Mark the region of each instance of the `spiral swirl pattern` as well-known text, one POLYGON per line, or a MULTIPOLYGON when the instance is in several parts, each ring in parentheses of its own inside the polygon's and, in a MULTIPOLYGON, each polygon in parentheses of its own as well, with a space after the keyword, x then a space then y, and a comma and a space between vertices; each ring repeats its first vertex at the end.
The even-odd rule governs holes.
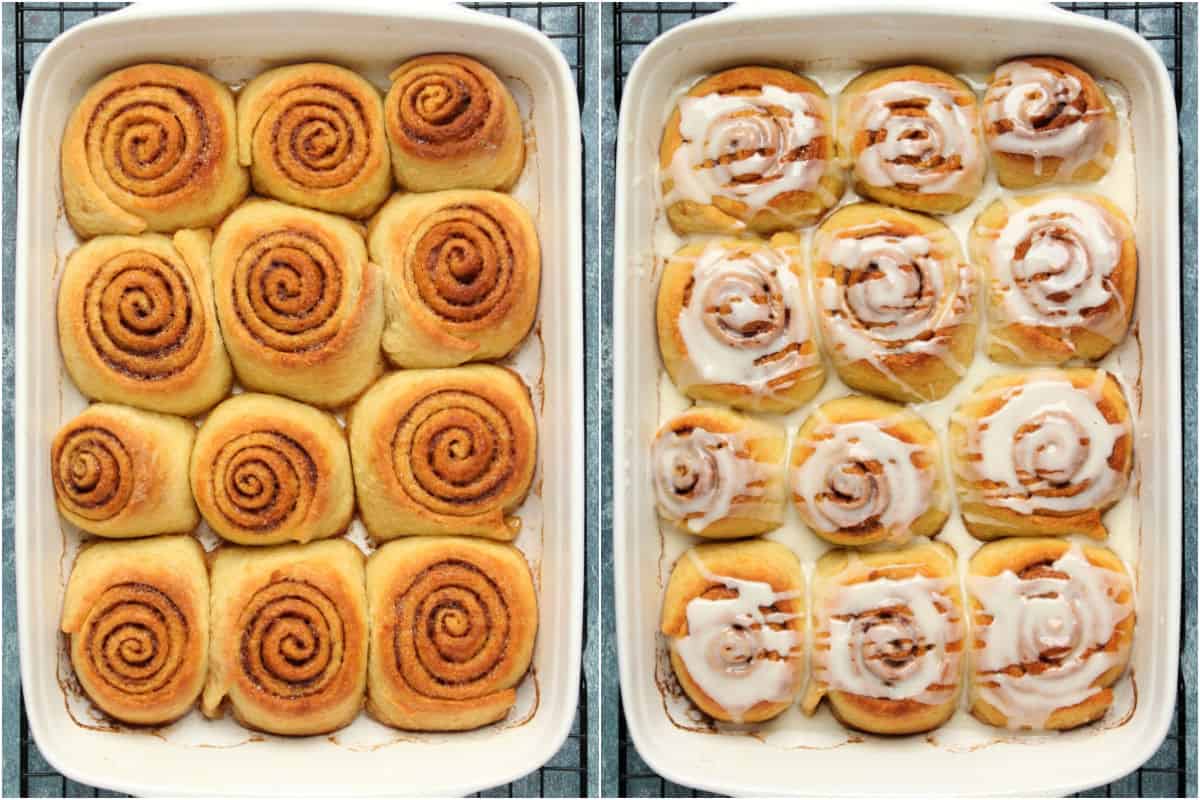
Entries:
POLYGON ((181 267, 157 254, 141 250, 126 250, 102 263, 85 286, 83 298, 83 320, 90 346, 109 367, 123 374, 144 380, 161 380, 176 374, 195 362, 204 345, 206 321, 191 277, 181 267))
POLYGON ((735 500, 763 496, 766 472, 744 452, 744 446, 739 435, 717 433, 697 427, 681 427, 660 431, 652 446, 656 496, 660 511, 670 519, 683 523, 695 533, 730 515, 735 500))
POLYGON ((52 454, 54 486, 58 500, 71 512, 87 520, 96 521, 110 519, 120 513, 128 504, 134 489, 133 465, 131 456, 121 439, 111 431, 96 426, 88 426, 69 431, 64 438, 57 440, 52 454))
POLYGON ((270 129, 273 147, 270 155, 277 169, 294 184, 315 189, 329 189, 346 185, 359 178, 368 164, 371 153, 371 127, 359 98, 339 86, 316 84, 295 87, 276 98, 258 124, 270 129))
POLYGON ((423 147, 456 151, 456 146, 477 138, 502 117, 502 106, 492 94, 493 88, 484 73, 485 67, 463 59, 422 66, 402 75, 388 95, 395 94, 397 100, 391 107, 393 119, 408 140, 423 147))
POLYGON ((304 580, 278 580, 258 590, 246 604, 239 620, 241 667, 247 679, 263 692, 274 697, 289 699, 319 695, 336 679, 341 668, 346 644, 344 626, 337 606, 320 588, 304 580))
POLYGON ((514 272, 525 267, 517 264, 510 233, 502 222, 482 207, 463 204, 447 208, 426 219, 412 246, 412 254, 408 262, 409 274, 417 296, 425 308, 450 325, 478 322, 502 317, 513 303, 512 291, 517 279, 514 272))
POLYGON ((96 601, 79 634, 83 639, 86 662, 82 664, 75 658, 76 670, 86 670, 88 680, 102 684, 106 694, 113 693, 124 697, 147 695, 167 688, 181 670, 191 631, 189 621, 171 598, 156 588, 142 583, 120 583, 107 588, 96 601))
POLYGON ((257 431, 232 438, 218 453, 211 468, 212 502, 229 523, 240 529, 258 531, 270 531, 306 518, 313 500, 318 473, 314 460, 299 442, 279 432, 257 431))

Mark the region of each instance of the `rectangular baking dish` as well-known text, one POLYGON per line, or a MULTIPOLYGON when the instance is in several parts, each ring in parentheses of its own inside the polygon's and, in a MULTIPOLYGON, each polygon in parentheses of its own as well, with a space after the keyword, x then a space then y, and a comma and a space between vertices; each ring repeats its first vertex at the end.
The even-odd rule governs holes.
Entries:
POLYGON ((850 3, 781 7, 737 6, 673 29, 650 44, 636 62, 625 84, 618 141, 614 309, 614 525, 616 618, 624 711, 632 739, 649 767, 670 781, 714 792, 744 795, 1064 795, 1109 782, 1141 766, 1162 743, 1171 720, 1177 683, 1181 560, 1181 490, 1178 217, 1176 113, 1169 77, 1157 55, 1139 36, 1114 24, 1039 5, 964 7, 943 3, 850 3), (751 736, 714 735, 685 730, 672 722, 656 681, 661 552, 647 453, 658 422, 660 360, 655 345, 655 228, 658 147, 675 86, 736 64, 788 64, 801 72, 854 62, 875 66, 912 62, 932 64, 955 72, 984 72, 1009 58, 1042 52, 1076 61, 1097 76, 1121 82, 1129 94, 1137 180, 1137 236, 1141 265, 1136 309, 1143 359, 1137 442, 1142 483, 1136 511, 1141 524, 1137 603, 1138 621, 1132 664, 1137 696, 1134 714, 1123 724, 1100 731, 1003 741, 958 751, 932 745, 920 736, 891 740, 868 736, 850 746, 828 748, 771 746, 751 736))
POLYGON ((574 718, 579 689, 583 584, 583 496, 581 172, 578 100, 567 62, 548 38, 521 23, 448 5, 424 8, 390 3, 323 3, 298 1, 283 5, 263 2, 159 5, 126 9, 74 28, 55 40, 39 59, 28 84, 21 131, 16 294, 16 560, 22 681, 30 728, 41 752, 55 769, 75 781, 133 794, 338 795, 458 795, 511 781, 542 766, 561 747, 574 718), (468 54, 488 63, 514 89, 532 135, 527 171, 516 193, 534 214, 544 256, 538 336, 531 336, 533 360, 542 353, 539 463, 541 531, 532 535, 541 624, 532 669, 518 693, 522 719, 463 734, 400 734, 361 717, 337 736, 288 739, 244 732, 231 720, 207 723, 195 712, 168 735, 138 731, 109 732, 78 725, 70 714, 57 627, 74 534, 58 517, 49 475, 48 450, 57 428, 85 405, 64 372, 57 342, 54 309, 58 272, 75 241, 62 219, 59 171, 60 140, 68 115, 89 85, 111 70, 137 62, 160 60, 197 66, 228 82, 247 79, 272 65, 325 59, 358 69, 384 88, 389 70, 417 54, 446 51, 468 54))

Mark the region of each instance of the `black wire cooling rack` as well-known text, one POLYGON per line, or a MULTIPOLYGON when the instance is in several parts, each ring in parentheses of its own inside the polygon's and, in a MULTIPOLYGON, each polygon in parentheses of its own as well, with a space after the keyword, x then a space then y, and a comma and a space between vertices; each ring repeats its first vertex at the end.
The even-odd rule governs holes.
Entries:
MULTIPOLYGON (((619 109, 624 83, 635 60, 652 40, 673 27, 725 7, 726 3, 616 3, 610 6, 611 28, 605 26, 605 38, 612 46, 613 108, 619 109)), ((1085 797, 1186 797, 1190 752, 1194 748, 1184 675, 1192 668, 1184 655, 1182 663, 1175 713, 1168 736, 1161 748, 1142 768, 1114 783, 1080 794, 1085 797)), ((1112 20, 1136 31, 1151 44, 1162 59, 1172 79, 1177 107, 1184 110, 1184 6, 1177 3, 1102 3, 1074 2, 1056 4, 1073 12, 1112 20)), ((620 714, 618 733, 618 778, 615 793, 623 797, 708 797, 717 796, 665 781, 646 764, 631 741, 619 702, 605 704, 605 710, 620 714)), ((1187 637, 1189 625, 1196 625, 1190 615, 1195 611, 1194 587, 1185 579, 1185 623, 1182 638, 1187 637)), ((1185 557, 1194 557, 1196 547, 1184 547, 1185 557)), ((1183 221, 1184 191, 1180 191, 1180 217, 1183 221)))
MULTIPOLYGON (((38 56, 55 37, 81 22, 124 7, 129 3, 18 3, 14 18, 15 42, 11 56, 17 109, 22 106, 26 81, 38 56)), ((587 682, 585 674, 581 679, 579 703, 570 734, 560 751, 541 769, 513 783, 481 792, 480 797, 574 797, 588 795, 588 717, 587 682)), ((575 81, 581 107, 586 97, 586 65, 585 3, 463 3, 473 9, 514 19, 533 26, 547 35, 565 56, 575 81)), ((30 733, 22 697, 20 713, 19 762, 19 792, 22 797, 119 797, 123 795, 72 782, 54 770, 40 753, 30 733)), ((15 651, 5 651, 4 670, 14 673, 18 670, 15 651)))

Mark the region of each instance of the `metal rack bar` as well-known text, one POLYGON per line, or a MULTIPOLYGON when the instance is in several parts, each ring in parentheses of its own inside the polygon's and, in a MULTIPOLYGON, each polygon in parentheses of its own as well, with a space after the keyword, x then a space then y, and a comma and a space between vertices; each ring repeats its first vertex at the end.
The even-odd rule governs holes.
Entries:
MULTIPOLYGON (((78 23, 124 7, 129 3, 92 2, 42 3, 17 3, 13 20, 14 41, 5 41, 4 53, 12 53, 16 110, 21 110, 26 81, 38 56, 53 39, 78 23)), ((541 769, 513 783, 478 793, 483 797, 575 797, 589 794, 589 731, 588 682, 586 673, 581 681, 579 703, 572 729, 560 751, 541 769)), ((575 80, 581 107, 588 98, 586 63, 587 19, 585 3, 482 3, 463 4, 486 13, 512 18, 541 30, 563 52, 575 80)), ((44 759, 30 735, 23 698, 20 702, 19 778, 14 788, 22 796, 116 797, 123 796, 71 781, 55 771, 44 759)), ((18 671, 16 649, 5 649, 4 672, 14 676, 18 671)), ((6 226, 11 226, 16 215, 6 217, 6 226)), ((591 600, 585 599, 585 618, 591 600)), ((585 162, 585 184, 589 165, 585 162)), ((11 264, 11 250, 5 256, 11 264)))
MULTIPOLYGON (((1195 765, 1190 763, 1194 746, 1190 716, 1195 700, 1195 687, 1188 685, 1195 660, 1188 660, 1194 646, 1195 565, 1185 566, 1185 621, 1181 637, 1181 672, 1174 719, 1163 746, 1142 768, 1116 782, 1081 794, 1088 797, 1187 796, 1195 787, 1195 765)), ((1185 149, 1184 158, 1194 158, 1195 84, 1190 84, 1191 94, 1185 98, 1185 8, 1180 3, 1068 2, 1057 5, 1076 13, 1112 20, 1139 33, 1158 52, 1172 79, 1178 109, 1191 114, 1192 150, 1185 149)), ((612 81, 611 120, 615 124, 625 81, 636 59, 648 44, 664 32, 691 19, 722 9, 727 3, 634 3, 616 3, 605 9, 611 17, 605 21, 604 40, 611 45, 612 81)), ((606 731, 610 714, 619 715, 616 785, 605 782, 611 793, 632 797, 704 797, 712 795, 665 781, 645 764, 629 737, 619 697, 610 701, 608 692, 602 714, 606 731)), ((615 160, 615 136, 605 139, 606 156, 615 160)), ((1183 225, 1185 197, 1182 182, 1187 169, 1181 169, 1180 221, 1183 225)), ((1187 12, 1193 43, 1195 38, 1195 8, 1187 12)), ((1194 539, 1183 548, 1187 559, 1195 557, 1194 539)), ((1190 55, 1190 75, 1195 73, 1195 54, 1190 55)), ((614 190, 611 184, 606 184, 606 197, 614 190)), ((1183 241, 1186 256, 1188 238, 1183 241)))

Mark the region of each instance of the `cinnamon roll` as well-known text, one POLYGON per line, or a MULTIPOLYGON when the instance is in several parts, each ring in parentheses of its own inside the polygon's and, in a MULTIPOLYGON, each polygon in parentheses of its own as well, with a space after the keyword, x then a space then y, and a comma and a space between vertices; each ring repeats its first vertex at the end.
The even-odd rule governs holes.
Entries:
POLYGON ((790 234, 778 234, 769 242, 728 239, 686 245, 668 259, 659 289, 657 305, 658 340, 663 361, 674 383, 691 398, 725 403, 739 409, 785 413, 810 401, 824 382, 825 372, 817 346, 802 284, 800 239, 790 234))
POLYGON ((389 282, 386 297, 387 324, 383 334, 382 347, 392 363, 402 368, 455 366, 464 362, 501 358, 515 349, 531 329, 538 304, 541 263, 539 240, 531 217, 520 203, 506 195, 488 191, 462 190, 423 194, 395 194, 371 223, 368 240, 372 260, 381 266, 389 282))
POLYGON ((1057 58, 1031 57, 1009 62, 998 67, 990 80, 983 102, 986 138, 1001 186, 1023 188, 1053 182, 1094 182, 1104 176, 1116 155, 1118 128, 1115 110, 1109 98, 1088 73, 1072 63, 1057 58))
POLYGON ((250 181, 237 160, 234 99, 229 89, 212 78, 193 69, 152 62, 129 67, 110 74, 89 88, 69 119, 62 142, 61 160, 64 206, 69 223, 82 238, 105 234, 137 234, 147 231, 166 232, 214 225, 244 198, 250 181))
POLYGON ((249 167, 256 192, 297 205, 359 218, 369 216, 382 204, 391 188, 392 177, 384 128, 382 99, 377 89, 355 72, 333 64, 313 62, 281 67, 264 72, 247 83, 237 98, 238 157, 241 164, 249 167))
POLYGON ((240 382, 249 389, 283 395, 325 408, 336 408, 352 402, 382 371, 380 341, 384 320, 382 276, 368 260, 362 231, 344 218, 270 201, 252 201, 237 209, 222 225, 213 244, 213 264, 217 311, 232 361, 240 382))
POLYGON ((664 596, 660 629, 668 642, 672 667, 681 687, 700 710, 717 720, 740 723, 753 723, 771 719, 790 707, 801 687, 804 657, 804 577, 799 559, 780 543, 762 540, 701 544, 685 552, 674 566, 664 596))
POLYGON ((970 562, 966 583, 974 616, 970 696, 972 714, 989 725, 1014 729, 1059 730, 1074 728, 1103 717, 1113 701, 1112 688, 1129 662, 1135 621, 1132 584, 1120 559, 1107 548, 1083 546, 1058 539, 1035 538, 992 542, 979 549, 970 562))
POLYGON ((91 534, 113 538, 141 537, 165 533, 188 533, 196 528, 200 520, 186 478, 186 468, 196 435, 194 426, 185 419, 109 404, 93 404, 59 430, 53 441, 50 456, 52 480, 59 511, 68 521, 91 534))
POLYGON ((762 234, 811 225, 837 203, 844 190, 844 176, 834 160, 830 106, 825 92, 814 81, 786 70, 748 65, 715 74, 697 83, 681 100, 667 124, 660 148, 662 191, 668 218, 676 232, 732 233, 748 229, 762 234))
POLYGON ((813 586, 813 674, 802 704, 805 713, 812 715, 823 699, 828 698, 833 715, 849 727, 877 734, 908 734, 933 730, 948 720, 956 709, 961 688, 966 631, 953 550, 945 544, 931 543, 899 550, 872 552, 830 551, 818 561, 813 586))
POLYGON ((520 519, 512 515, 529 492, 537 458, 537 430, 529 393, 520 379, 506 369, 489 365, 474 365, 441 370, 411 370, 389 374, 373 386, 352 408, 347 424, 360 514, 369 532, 377 541, 418 534, 459 534, 511 541, 520 530, 520 519))
POLYGON ((963 259, 954 233, 936 219, 876 204, 862 203, 843 207, 826 219, 814 234, 812 251, 815 294, 825 346, 841 379, 853 388, 901 402, 923 402, 941 399, 960 380, 973 360, 977 320, 976 296, 978 285, 975 270, 963 259))
POLYGON ((81 392, 92 399, 190 417, 205 412, 229 392, 234 377, 214 311, 209 261, 211 235, 206 230, 177 232, 172 239, 155 233, 138 236, 107 236, 89 241, 71 253, 66 262, 57 301, 59 343, 67 372, 81 392))
POLYGON ((221 717, 224 700, 228 699, 234 716, 245 727, 283 735, 308 735, 331 732, 351 723, 362 707, 366 681, 368 630, 365 591, 364 556, 353 544, 344 539, 263 548, 245 548, 227 545, 218 549, 212 561, 212 621, 211 666, 203 694, 202 713, 211 718, 221 717))
POLYGON ((191 486, 201 513, 213 531, 228 541, 248 545, 269 545, 290 541, 303 542, 337 535, 347 529, 354 511, 354 493, 349 452, 345 435, 333 416, 306 405, 280 397, 245 392, 230 398, 216 407, 201 426, 190 462, 191 486))
POLYGON ((101 542, 85 547, 75 560, 64 597, 61 630, 70 636, 70 661, 84 693, 103 711, 122 722, 140 725, 161 725, 175 720, 192 709, 203 687, 209 661, 209 584, 203 550, 197 541, 184 535, 115 542, 101 542))
POLYGON ((366 579, 371 628, 367 711, 386 725, 412 730, 469 730, 503 719, 516 701, 516 687, 530 666, 538 624, 538 607, 531 573, 520 551, 511 545, 463 537, 417 537, 385 544, 368 559, 366 579))
POLYGON ((999 362, 1021 364, 1060 364, 1072 359, 1098 360, 1124 338, 1132 316, 1137 284, 1138 257, 1133 230, 1123 211, 1102 196, 1079 193, 1050 193, 1006 198, 990 204, 974 223, 970 237, 972 262, 982 266, 988 278, 989 357, 999 362))
POLYGON ((1108 536, 1101 515, 1118 502, 1125 492, 1133 459, 1132 417, 1118 382, 1105 371, 1089 369, 1041 370, 998 376, 983 383, 959 407, 951 419, 949 434, 962 519, 971 534, 980 539, 1017 536, 1082 534, 1099 540, 1108 536))
POLYGON ((948 517, 948 499, 942 476, 943 469, 937 435, 919 415, 903 407, 863 396, 849 396, 823 403, 801 424, 791 450, 791 492, 802 521, 819 537, 838 545, 856 546, 884 542, 903 544, 913 536, 935 536, 948 517))
POLYGON ((776 426, 723 409, 695 407, 670 419, 659 429, 651 446, 651 467, 658 510, 661 517, 686 532, 709 538, 734 538, 767 532, 782 525, 784 508, 783 462, 785 455, 785 433, 776 426))
POLYGON ((988 165, 982 149, 979 114, 975 94, 966 83, 947 73, 927 66, 908 65, 871 71, 857 77, 844 87, 838 102, 838 154, 844 166, 853 169, 855 191, 875 201, 926 213, 945 214, 965 209, 980 192, 988 165))
POLYGON ((514 185, 522 172, 525 158, 524 127, 514 98, 492 70, 471 58, 453 54, 431 54, 412 59, 393 71, 384 107, 386 127, 395 175, 402 188, 412 192, 430 192, 451 189, 487 189, 507 191, 514 185))

